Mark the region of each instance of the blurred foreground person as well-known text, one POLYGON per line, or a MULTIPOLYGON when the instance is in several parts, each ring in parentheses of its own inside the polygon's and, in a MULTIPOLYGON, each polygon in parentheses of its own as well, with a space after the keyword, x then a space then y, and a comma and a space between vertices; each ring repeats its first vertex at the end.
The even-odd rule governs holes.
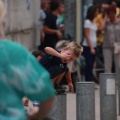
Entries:
POLYGON ((53 102, 54 90, 53 85, 50 79, 49 73, 40 65, 27 49, 26 49, 22 46, 14 42, 13 42, 3 39, 4 37, 4 19, 6 11, 4 4, 1 0, 0 2, 0 39, 1 37, 0 44, 0 92, 0 120, 26 120, 28 119, 22 103, 22 99, 25 95, 26 96, 32 100, 37 100, 41 102, 40 107, 41 108, 38 115, 39 119, 40 120, 45 117, 48 112, 50 109, 53 102))

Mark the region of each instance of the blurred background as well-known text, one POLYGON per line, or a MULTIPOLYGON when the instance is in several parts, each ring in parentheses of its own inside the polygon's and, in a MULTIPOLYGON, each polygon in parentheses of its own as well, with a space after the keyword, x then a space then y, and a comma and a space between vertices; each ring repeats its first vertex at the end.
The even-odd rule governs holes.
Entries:
MULTIPOLYGON (((50 8, 50 4, 51 0, 3 0, 6 6, 8 12, 7 13, 7 17, 6 21, 7 23, 6 34, 6 38, 11 39, 9 40, 15 41, 25 46, 28 50, 33 51, 37 49, 42 49, 40 48, 44 46, 41 46, 45 39, 45 35, 46 35, 43 29, 45 20, 46 20, 48 14, 46 13, 51 12, 50 8)), ((58 19, 57 23, 56 23, 58 28, 57 29, 62 33, 62 38, 60 34, 57 36, 61 37, 59 41, 61 40, 76 41, 79 43, 82 43, 84 39, 84 23, 86 16, 88 8, 93 5, 96 6, 105 5, 109 5, 113 3, 111 2, 115 2, 116 5, 115 5, 118 10, 118 15, 119 17, 120 0, 59 0, 60 2, 59 11, 57 15, 58 19)), ((99 83, 98 78, 99 80, 99 73, 104 72, 104 65, 103 56, 101 52, 98 52, 98 56, 96 57, 96 61, 98 61, 94 63, 93 75, 93 79, 97 82, 95 83, 99 83)), ((79 79, 84 80, 85 64, 85 60, 83 56, 77 62, 77 75, 79 79)), ((98 45, 102 46, 102 42, 98 45)), ((48 19, 46 23, 50 20, 48 19)), ((114 71, 114 66, 113 68, 113 73, 114 71)), ((100 50, 101 51, 101 47, 100 50)))

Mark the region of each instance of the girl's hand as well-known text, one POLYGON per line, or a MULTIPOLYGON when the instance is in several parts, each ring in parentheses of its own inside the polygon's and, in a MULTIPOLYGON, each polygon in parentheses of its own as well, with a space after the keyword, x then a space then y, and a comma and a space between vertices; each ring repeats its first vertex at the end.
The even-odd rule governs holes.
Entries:
POLYGON ((60 55, 61 53, 61 59, 66 59, 70 57, 72 55, 70 55, 66 53, 61 52, 60 55))
POLYGON ((72 82, 70 82, 68 83, 69 89, 70 89, 73 94, 74 92, 74 88, 72 82))

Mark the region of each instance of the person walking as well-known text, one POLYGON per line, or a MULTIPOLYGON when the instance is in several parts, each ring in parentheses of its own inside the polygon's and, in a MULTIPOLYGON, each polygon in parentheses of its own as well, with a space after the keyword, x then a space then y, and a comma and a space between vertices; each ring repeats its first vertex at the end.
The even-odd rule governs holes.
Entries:
POLYGON ((103 44, 103 54, 104 60, 105 72, 107 73, 111 73, 112 71, 112 64, 114 60, 115 68, 115 72, 118 66, 120 66, 120 18, 119 20, 116 16, 116 10, 115 6, 111 5, 107 8, 107 16, 108 18, 106 22, 105 29, 105 34, 103 44))
POLYGON ((84 33, 85 37, 84 35, 84 40, 82 44, 83 46, 83 50, 84 48, 83 52, 83 56, 84 56, 86 61, 85 76, 85 81, 92 81, 92 75, 93 65, 95 60, 95 56, 96 52, 95 49, 97 45, 97 39, 96 35, 97 27, 95 23, 94 24, 94 19, 96 16, 98 12, 97 7, 93 6, 92 6, 88 8, 86 19, 84 25, 84 33))

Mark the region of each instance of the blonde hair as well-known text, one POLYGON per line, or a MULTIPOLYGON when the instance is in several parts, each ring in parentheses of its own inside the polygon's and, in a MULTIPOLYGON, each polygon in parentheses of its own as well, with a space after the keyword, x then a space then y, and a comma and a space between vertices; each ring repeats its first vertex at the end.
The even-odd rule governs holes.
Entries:
POLYGON ((0 38, 4 38, 5 34, 5 26, 4 25, 5 21, 5 17, 7 12, 4 2, 1 0, 0 1, 0 38))
POLYGON ((83 51, 83 47, 79 44, 76 42, 70 42, 65 48, 68 50, 72 51, 76 57, 80 57, 79 56, 83 51))

